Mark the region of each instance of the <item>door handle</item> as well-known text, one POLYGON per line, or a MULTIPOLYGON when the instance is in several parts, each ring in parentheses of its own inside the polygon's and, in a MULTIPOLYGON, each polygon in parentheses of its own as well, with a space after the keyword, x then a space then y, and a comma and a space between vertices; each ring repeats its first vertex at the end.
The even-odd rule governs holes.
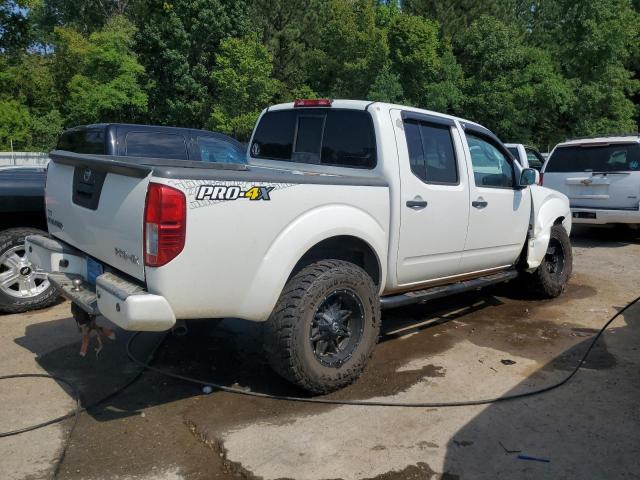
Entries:
POLYGON ((488 202, 480 198, 480 199, 473 201, 472 202, 472 206, 479 209, 482 209, 488 206, 488 202))
POLYGON ((425 208, 428 204, 428 202, 424 200, 420 197, 419 196, 412 199, 414 200, 409 200, 406 202, 406 206, 414 210, 420 210, 425 208))

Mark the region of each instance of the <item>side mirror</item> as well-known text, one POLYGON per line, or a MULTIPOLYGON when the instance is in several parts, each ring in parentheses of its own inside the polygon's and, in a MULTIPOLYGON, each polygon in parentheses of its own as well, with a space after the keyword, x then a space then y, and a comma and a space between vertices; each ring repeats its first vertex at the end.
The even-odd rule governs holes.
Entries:
POLYGON ((519 183, 519 186, 524 187, 528 186, 533 185, 539 182, 539 173, 534 169, 530 168, 526 168, 522 170, 519 183))

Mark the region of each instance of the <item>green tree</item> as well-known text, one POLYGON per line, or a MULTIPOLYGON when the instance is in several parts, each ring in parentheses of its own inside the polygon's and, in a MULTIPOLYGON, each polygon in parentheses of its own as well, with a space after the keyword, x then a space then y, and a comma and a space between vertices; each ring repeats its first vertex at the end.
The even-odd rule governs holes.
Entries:
POLYGON ((406 13, 423 16, 437 21, 441 26, 444 38, 452 38, 455 42, 463 35, 465 31, 475 20, 484 15, 498 19, 505 22, 516 22, 525 27, 526 15, 535 2, 527 0, 403 0, 403 8, 406 13))
POLYGON ((545 145, 559 139, 564 133, 558 128, 561 114, 566 113, 572 101, 571 84, 556 71, 548 53, 538 48, 524 45, 522 36, 516 28, 504 24, 495 18, 484 16, 473 22, 460 41, 458 58, 466 74, 464 112, 467 117, 480 122, 495 131, 506 140, 545 145))
POLYGON ((4 64, 0 60, 0 98, 20 103, 21 109, 27 109, 28 116, 21 115, 28 126, 29 135, 20 139, 19 145, 22 149, 47 150, 51 149, 55 143, 58 135, 62 131, 63 119, 58 109, 60 101, 52 76, 51 66, 52 62, 50 56, 43 55, 36 53, 23 53, 15 57, 12 64, 4 64))
POLYGON ((18 99, 33 112, 40 114, 45 113, 58 107, 60 100, 52 74, 52 57, 34 53, 18 55, 11 64, 7 63, 3 66, 0 61, 0 94, 14 99, 18 99))
POLYGON ((129 9, 129 14, 138 27, 135 50, 150 79, 148 120, 152 123, 200 128, 207 124, 213 101, 213 85, 210 73, 215 63, 215 56, 223 39, 244 36, 248 31, 249 25, 247 15, 248 3, 242 0, 147 0, 135 2, 129 9))
POLYGON ((388 48, 385 30, 376 24, 376 8, 373 0, 330 0, 327 4, 328 9, 321 34, 321 41, 319 47, 309 54, 307 65, 308 81, 312 89, 322 95, 340 98, 366 99, 372 85, 388 60, 388 48))
POLYGON ((28 109, 17 100, 0 100, 0 149, 7 151, 11 148, 11 142, 14 142, 14 150, 17 143, 21 146, 29 144, 31 140, 30 125, 31 120, 28 109))
POLYGON ((243 140, 249 137, 260 111, 271 103, 280 85, 279 81, 271 77, 273 58, 266 48, 253 37, 227 39, 221 42, 219 52, 216 56, 216 65, 211 75, 215 87, 216 99, 211 112, 210 123, 212 128, 235 136, 243 140))
POLYGON ((632 100, 640 88, 637 71, 632 71, 637 67, 638 51, 640 47, 640 16, 630 0, 588 0, 577 2, 566 0, 540 0, 531 14, 531 42, 549 51, 556 61, 561 72, 573 82, 575 101, 561 121, 573 135, 603 134, 637 130, 637 107, 632 100))
POLYGON ((439 38, 439 27, 436 22, 419 16, 404 14, 395 17, 391 22, 388 33, 391 59, 394 70, 398 72, 404 92, 411 104, 421 107, 444 112, 459 112, 463 100, 460 88, 462 81, 462 70, 457 63, 447 42, 439 38))
POLYGON ((29 127, 31 135, 31 140, 29 145, 31 150, 44 151, 48 151, 54 148, 61 133, 62 133, 64 125, 64 119, 58 110, 55 109, 41 115, 31 115, 29 127))
POLYGON ((309 51, 318 48, 321 44, 321 31, 323 22, 328 10, 325 0, 254 0, 250 11, 251 17, 261 33, 261 40, 273 56, 273 76, 282 83, 282 91, 278 94, 279 100, 291 97, 293 93, 305 87, 307 76, 306 68, 309 51))
POLYGON ((401 84, 399 75, 392 71, 390 63, 386 63, 376 78, 369 91, 367 96, 367 100, 394 103, 402 103, 404 98, 404 92, 401 84))
POLYGON ((15 1, 7 0, 0 3, 0 50, 7 54, 14 54, 22 52, 29 46, 30 40, 29 23, 27 14, 24 9, 15 1))
POLYGON ((67 85, 68 95, 64 104, 68 124, 113 121, 134 121, 144 115, 147 109, 148 98, 143 88, 144 69, 138 62, 132 50, 135 29, 131 23, 123 17, 116 16, 111 18, 104 28, 91 34, 86 43, 86 47, 79 50, 87 54, 79 55, 79 72, 72 77, 67 85))

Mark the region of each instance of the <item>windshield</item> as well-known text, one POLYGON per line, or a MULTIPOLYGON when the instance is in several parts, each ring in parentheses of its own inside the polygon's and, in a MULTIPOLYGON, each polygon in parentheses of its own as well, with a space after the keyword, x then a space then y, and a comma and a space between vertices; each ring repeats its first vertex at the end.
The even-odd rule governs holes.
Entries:
POLYGON ((640 144, 636 143, 628 143, 630 144, 587 145, 560 147, 556 149, 546 165, 545 172, 581 172, 585 171, 600 172, 635 171, 640 171, 640 144))
POLYGON ((519 159, 519 155, 517 147, 507 147, 508 151, 517 159, 519 159))

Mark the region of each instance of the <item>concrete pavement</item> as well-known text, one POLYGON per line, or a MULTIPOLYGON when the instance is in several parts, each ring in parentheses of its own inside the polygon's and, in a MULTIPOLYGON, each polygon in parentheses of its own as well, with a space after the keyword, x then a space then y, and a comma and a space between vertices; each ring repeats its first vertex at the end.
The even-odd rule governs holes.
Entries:
MULTIPOLYGON (((199 387, 148 374, 107 404, 83 414, 58 477, 65 479, 119 479, 292 478, 296 479, 577 478, 636 478, 640 467, 640 369, 640 306, 636 306, 615 322, 594 351, 583 371, 567 386, 544 395, 507 403, 462 408, 412 409, 317 406, 257 399, 216 392, 202 396, 199 387), (519 454, 539 460, 520 459, 519 454)), ((412 401, 460 400, 519 392, 545 385, 567 374, 603 321, 640 293, 640 241, 623 232, 578 229, 574 242, 574 276, 566 294, 552 301, 538 301, 526 293, 503 287, 386 313, 383 319, 385 333, 366 372, 357 383, 331 397, 412 401)), ((66 303, 35 314, 0 317, 0 372, 37 371, 59 374, 76 382, 88 402, 123 384, 137 370, 124 357, 125 331, 97 357, 77 358, 78 337, 66 303)), ((230 385, 281 394, 304 394, 271 373, 261 352, 261 326, 236 320, 225 320, 219 329, 210 329, 205 322, 191 324, 187 336, 168 338, 157 352, 154 365, 230 385)), ((53 382, 38 380, 0 383, 0 430, 12 428, 57 414, 73 406, 67 393, 53 382)), ((0 471, 9 479, 47 478, 63 440, 66 424, 0 441, 0 471)), ((152 350, 158 338, 144 336, 136 347, 141 357, 152 350)))

